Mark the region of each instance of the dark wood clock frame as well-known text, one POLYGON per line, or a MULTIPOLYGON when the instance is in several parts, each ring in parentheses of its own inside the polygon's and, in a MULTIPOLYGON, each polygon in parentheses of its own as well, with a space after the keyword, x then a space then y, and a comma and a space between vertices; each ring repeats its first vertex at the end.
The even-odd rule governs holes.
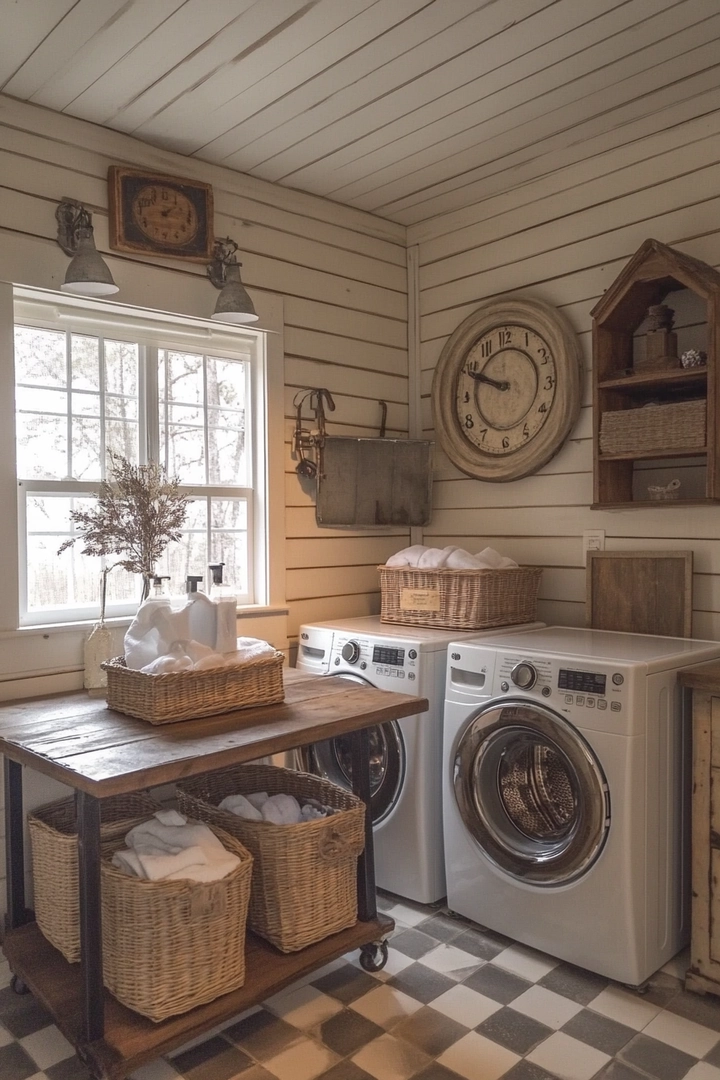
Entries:
POLYGON ((208 184, 173 176, 117 166, 110 166, 108 172, 109 218, 109 246, 113 250, 125 253, 152 255, 189 261, 206 262, 212 257, 214 238, 212 187, 208 184), (174 192, 191 206, 197 221, 197 229, 187 242, 167 241, 160 236, 152 236, 143 231, 133 214, 133 204, 141 189, 154 187, 174 192))

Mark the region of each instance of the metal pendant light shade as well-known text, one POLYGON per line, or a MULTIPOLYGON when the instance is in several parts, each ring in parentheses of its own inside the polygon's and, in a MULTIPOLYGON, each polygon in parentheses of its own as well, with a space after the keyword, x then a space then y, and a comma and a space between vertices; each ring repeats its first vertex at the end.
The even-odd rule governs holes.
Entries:
POLYGON ((239 263, 235 255, 237 244, 228 238, 224 240, 216 240, 213 261, 207 268, 208 275, 215 286, 221 290, 212 316, 214 320, 237 324, 249 324, 257 321, 258 317, 253 304, 241 280, 239 263))
POLYGON ((118 288, 107 265, 95 247, 91 215, 82 205, 71 200, 63 200, 56 209, 56 218, 58 222, 58 242, 66 253, 72 256, 61 290, 70 293, 87 296, 107 296, 119 292, 118 288))

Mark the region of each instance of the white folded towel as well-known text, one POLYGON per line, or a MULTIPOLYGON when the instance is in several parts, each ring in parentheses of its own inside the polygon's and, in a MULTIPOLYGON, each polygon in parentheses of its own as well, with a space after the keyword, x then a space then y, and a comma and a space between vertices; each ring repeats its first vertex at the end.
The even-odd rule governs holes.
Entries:
POLYGON ((269 793, 265 791, 250 793, 246 796, 247 800, 257 809, 260 809, 269 797, 269 793))
POLYGON ((243 794, 236 794, 225 797, 218 805, 218 808, 232 813, 247 820, 259 821, 264 819, 260 810, 247 799, 243 794))
POLYGON ((475 557, 480 560, 484 567, 492 569, 513 568, 517 568, 518 564, 515 560, 501 555, 494 549, 490 547, 486 547, 481 552, 477 553, 475 557))
POLYGON ((423 545, 414 545, 401 550, 388 558, 386 565, 390 567, 417 566, 418 560, 423 553, 428 549, 423 545))
POLYGON ((156 813, 153 818, 134 827, 125 837, 128 850, 119 850, 114 853, 112 863, 123 871, 148 880, 192 880, 200 882, 214 881, 225 877, 239 865, 241 859, 225 849, 221 842, 207 825, 189 820, 175 811, 163 810, 156 813))
POLYGON ((476 556, 472 555, 467 551, 457 547, 448 557, 445 565, 447 569, 453 569, 457 570, 468 569, 478 569, 485 568, 485 564, 476 556))
POLYGON ((293 796, 284 794, 276 794, 268 798, 262 806, 261 813, 264 820, 276 824, 295 824, 301 822, 302 818, 299 802, 293 796))

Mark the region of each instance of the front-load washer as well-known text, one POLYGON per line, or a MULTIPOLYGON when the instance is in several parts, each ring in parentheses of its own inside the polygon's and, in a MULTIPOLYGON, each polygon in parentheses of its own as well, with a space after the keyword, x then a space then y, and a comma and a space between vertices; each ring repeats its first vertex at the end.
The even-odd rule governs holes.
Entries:
MULTIPOLYGON (((370 728, 371 813, 373 818, 376 880, 378 887, 421 903, 431 903, 445 896, 445 873, 443 848, 441 770, 443 700, 448 642, 459 639, 457 631, 382 623, 378 616, 374 616, 301 626, 296 667, 315 674, 348 678, 368 682, 377 687, 427 698, 430 704, 427 712, 370 728)), ((348 789, 352 782, 349 735, 311 745, 301 755, 301 766, 348 789)), ((468 630, 460 639, 476 639, 481 632, 468 630)), ((527 629, 543 625, 533 622, 527 629)))
POLYGON ((564 960, 629 985, 639 986, 687 943, 689 927, 689 729, 676 679, 677 668, 720 657, 720 643, 561 627, 548 627, 520 635, 498 634, 491 640, 449 644, 444 722, 443 799, 448 908, 474 921, 564 960))

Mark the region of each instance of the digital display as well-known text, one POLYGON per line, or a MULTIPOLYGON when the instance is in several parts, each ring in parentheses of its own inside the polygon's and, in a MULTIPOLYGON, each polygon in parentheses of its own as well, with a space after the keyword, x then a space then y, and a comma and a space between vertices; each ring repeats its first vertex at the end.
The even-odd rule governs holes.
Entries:
POLYGON ((606 676, 597 673, 566 669, 559 669, 558 688, 590 694, 604 695, 606 691, 606 676))
POLYGON ((396 666, 403 666, 405 651, 401 649, 375 645, 373 648, 373 663, 396 666))

